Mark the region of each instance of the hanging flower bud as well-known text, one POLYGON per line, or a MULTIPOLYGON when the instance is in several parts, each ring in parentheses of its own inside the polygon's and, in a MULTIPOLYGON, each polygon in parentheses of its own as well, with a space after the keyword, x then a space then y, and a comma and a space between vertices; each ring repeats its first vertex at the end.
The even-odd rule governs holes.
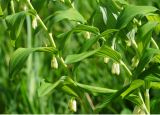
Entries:
POLYGON ((55 69, 59 68, 58 67, 58 63, 57 60, 55 56, 54 55, 51 61, 51 67, 55 69))
POLYGON ((138 67, 137 66, 139 62, 139 59, 135 56, 134 56, 131 61, 132 61, 132 65, 130 66, 134 67, 138 67))
POLYGON ((86 39, 90 39, 90 35, 91 37, 90 32, 85 32, 85 35, 84 35, 86 39))
POLYGON ((120 73, 120 65, 117 63, 113 63, 112 68, 112 74, 114 74, 119 75, 120 73))
POLYGON ((107 57, 104 58, 104 63, 108 64, 107 63, 109 62, 109 58, 107 57))
POLYGON ((37 16, 35 16, 32 22, 32 25, 33 29, 37 29, 36 28, 38 24, 37 23, 37 16))
POLYGON ((76 112, 77 110, 77 104, 75 99, 73 98, 71 99, 70 100, 68 104, 69 109, 73 112, 76 112))
POLYGON ((132 41, 130 39, 125 41, 127 46, 130 47, 132 43, 132 41))

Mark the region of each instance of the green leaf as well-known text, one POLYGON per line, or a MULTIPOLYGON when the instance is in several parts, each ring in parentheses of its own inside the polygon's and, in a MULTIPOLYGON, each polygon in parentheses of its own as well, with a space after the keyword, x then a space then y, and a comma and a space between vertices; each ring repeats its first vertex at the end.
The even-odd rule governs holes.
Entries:
POLYGON ((150 86, 154 89, 160 89, 160 82, 151 82, 150 86))
POLYGON ((38 48, 19 48, 15 51, 11 57, 9 64, 9 76, 11 77, 16 75, 22 68, 25 63, 24 63, 27 59, 29 55, 33 52, 44 52, 55 53, 58 51, 52 47, 40 47, 38 48))
POLYGON ((157 77, 153 75, 150 75, 148 76, 144 79, 150 81, 155 82, 160 82, 160 78, 157 77))
POLYGON ((0 6, 0 16, 4 15, 3 14, 2 8, 1 7, 1 3, 0 6))
POLYGON ((134 71, 134 75, 132 76, 137 77, 138 77, 138 76, 142 71, 145 67, 150 61, 153 57, 154 55, 159 54, 160 54, 160 50, 151 48, 149 48, 145 50, 144 53, 140 59, 139 63, 137 67, 134 71))
POLYGON ((91 39, 86 40, 82 47, 80 51, 86 51, 90 48, 91 48, 92 45, 98 41, 100 37, 105 37, 105 39, 107 39, 109 35, 113 33, 119 31, 116 29, 108 29, 106 30, 99 35, 91 39))
POLYGON ((126 6, 120 15, 117 20, 117 28, 121 29, 125 28, 128 24, 134 17, 138 15, 139 16, 144 16, 152 12, 154 12, 158 10, 158 9, 152 6, 137 6, 130 5, 126 6))
POLYGON ((131 83, 131 84, 128 89, 121 94, 122 98, 123 98, 127 95, 134 90, 138 88, 144 84, 144 81, 139 79, 135 80, 131 83))
POLYGON ((129 94, 131 95, 125 97, 125 99, 126 99, 132 102, 132 103, 136 103, 135 104, 140 106, 144 103, 142 101, 139 97, 139 96, 133 94, 129 94))
POLYGON ((147 16, 147 19, 152 22, 158 22, 158 24, 155 29, 156 34, 158 35, 160 31, 160 15, 154 14, 156 15, 153 15, 147 16))
POLYGON ((30 15, 28 14, 33 15, 34 15, 35 11, 31 10, 26 10, 28 11, 23 11, 10 15, 9 14, 6 18, 5 17, 8 28, 10 31, 11 38, 15 40, 17 38, 18 38, 19 35, 23 26, 23 25, 26 15, 30 15))
POLYGON ((76 9, 72 8, 69 9, 60 11, 56 11, 53 15, 51 15, 45 20, 47 20, 53 17, 53 19, 54 23, 58 22, 62 20, 67 19, 73 21, 77 21, 83 23, 87 22, 86 21, 83 17, 76 9))
POLYGON ((117 62, 120 62, 121 58, 121 57, 120 53, 119 53, 111 48, 107 46, 103 46, 97 53, 96 51, 96 55, 100 56, 101 57, 108 57, 112 59, 117 62))
POLYGON ((77 83, 76 84, 77 86, 90 92, 95 93, 105 93, 103 94, 108 93, 114 93, 118 90, 109 89, 107 88, 97 87, 88 85, 77 83))
POLYGON ((136 37, 137 39, 138 47, 140 55, 142 51, 144 51, 149 44, 151 40, 152 32, 155 27, 156 27, 157 23, 158 22, 149 22, 145 24, 138 29, 138 33, 136 37))
POLYGON ((95 54, 98 50, 99 52, 99 48, 97 49, 92 51, 84 52, 80 54, 78 54, 68 55, 65 60, 65 63, 68 64, 78 62, 90 56, 95 54))
POLYGON ((130 85, 128 85, 124 87, 119 90, 115 93, 105 99, 104 99, 102 103, 97 105, 95 108, 95 111, 99 111, 103 108, 110 102, 114 100, 120 96, 129 86, 130 85))
POLYGON ((100 34, 100 37, 105 37, 111 34, 112 33, 120 31, 117 29, 108 29, 106 30, 100 34))
POLYGON ((62 82, 59 80, 54 83, 48 83, 43 80, 39 88, 38 89, 38 96, 40 97, 45 96, 52 93, 57 86, 62 82))
POLYGON ((77 93, 71 88, 68 86, 62 86, 62 90, 63 90, 69 94, 75 96, 75 97, 79 97, 77 93))
POLYGON ((90 26, 81 24, 77 26, 70 30, 69 32, 63 33, 57 36, 59 39, 60 37, 62 42, 60 43, 62 43, 61 46, 62 48, 61 49, 65 47, 66 42, 70 39, 71 35, 75 32, 81 32, 85 31, 90 32, 96 35, 99 35, 99 29, 93 26, 90 26))

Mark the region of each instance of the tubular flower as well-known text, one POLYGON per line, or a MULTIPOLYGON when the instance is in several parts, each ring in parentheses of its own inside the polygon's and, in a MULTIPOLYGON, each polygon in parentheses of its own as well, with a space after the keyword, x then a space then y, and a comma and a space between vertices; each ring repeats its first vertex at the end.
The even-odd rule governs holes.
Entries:
POLYGON ((76 100, 72 98, 69 102, 68 105, 69 109, 73 112, 76 112, 77 110, 77 104, 76 100))
POLYGON ((104 58, 104 63, 108 64, 107 63, 109 62, 109 58, 107 57, 104 58))
POLYGON ((54 55, 51 61, 51 67, 57 69, 58 68, 58 64, 57 60, 55 56, 54 55))
POLYGON ((112 74, 114 74, 119 75, 120 73, 120 65, 117 63, 113 63, 112 68, 112 74))
POLYGON ((135 56, 134 56, 131 61, 132 61, 132 67, 137 67, 138 63, 139 63, 139 59, 135 56))
POLYGON ((33 22, 32 20, 32 25, 33 29, 36 29, 37 25, 37 17, 34 17, 33 22))

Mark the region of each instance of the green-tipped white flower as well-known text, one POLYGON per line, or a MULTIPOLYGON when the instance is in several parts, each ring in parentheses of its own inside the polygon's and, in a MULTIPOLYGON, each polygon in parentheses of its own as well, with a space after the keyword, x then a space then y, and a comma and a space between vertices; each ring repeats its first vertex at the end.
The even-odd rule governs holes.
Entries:
POLYGON ((90 32, 85 32, 85 37, 86 39, 90 39, 90 35, 91 37, 90 32))
POLYGON ((54 55, 51 61, 51 67, 55 69, 59 68, 58 67, 58 63, 57 60, 55 56, 54 55))
POLYGON ((70 100, 68 104, 69 109, 73 112, 76 112, 77 110, 77 103, 75 99, 73 98, 71 99, 70 100))
POLYGON ((109 58, 107 57, 104 58, 104 63, 108 64, 107 63, 109 62, 109 58))
POLYGON ((132 41, 130 39, 125 41, 127 46, 130 47, 132 45, 132 41))
POLYGON ((137 67, 138 63, 139 63, 139 59, 135 56, 134 56, 131 61, 132 61, 132 67, 137 67))
POLYGON ((35 16, 32 22, 32 25, 33 29, 36 29, 37 25, 38 27, 37 20, 37 16, 35 16))
POLYGON ((24 10, 25 12, 27 10, 27 6, 25 4, 23 8, 24 10))
POLYGON ((120 67, 119 63, 113 63, 112 68, 112 74, 114 74, 119 75, 120 73, 120 67))

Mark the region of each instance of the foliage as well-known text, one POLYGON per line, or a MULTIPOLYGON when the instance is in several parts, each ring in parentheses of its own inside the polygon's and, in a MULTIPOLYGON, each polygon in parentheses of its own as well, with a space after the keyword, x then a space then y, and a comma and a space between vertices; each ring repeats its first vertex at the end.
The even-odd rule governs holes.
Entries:
POLYGON ((143 113, 147 114, 152 113, 160 113, 158 106, 160 103, 159 97, 160 81, 160 44, 159 40, 160 32, 160 16, 159 11, 160 7, 160 3, 155 0, 106 0, 19 0, 0 0, 0 25, 1 29, 0 34, 0 77, 0 113, 87 113, 97 113, 128 114, 132 113, 137 114, 143 113))

